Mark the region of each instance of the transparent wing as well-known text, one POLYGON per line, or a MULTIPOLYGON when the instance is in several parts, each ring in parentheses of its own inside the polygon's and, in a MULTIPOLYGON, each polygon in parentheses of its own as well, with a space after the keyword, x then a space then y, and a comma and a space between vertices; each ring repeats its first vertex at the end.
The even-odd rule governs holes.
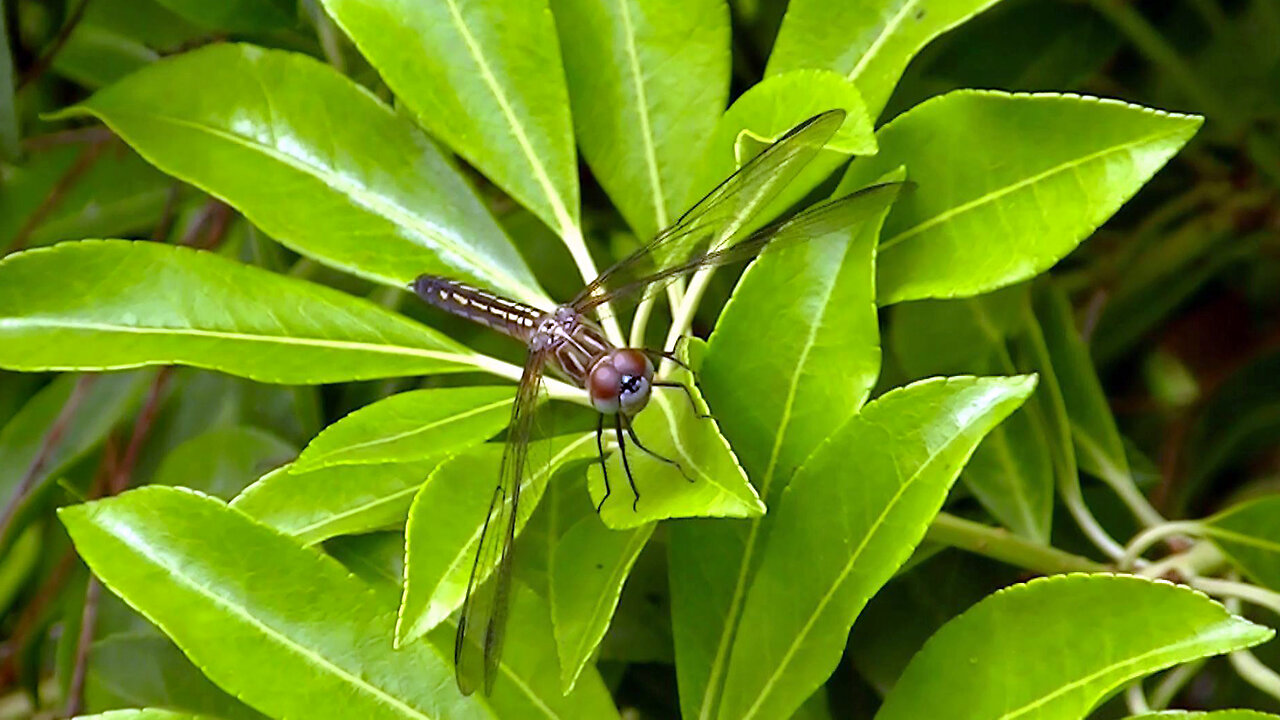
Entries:
POLYGON ((743 166, 703 198, 672 225, 635 252, 604 272, 578 294, 570 303, 574 308, 593 307, 600 303, 588 301, 607 287, 620 287, 670 264, 684 262, 695 249, 720 247, 733 244, 735 237, 817 154, 843 123, 846 113, 842 110, 830 110, 804 121, 743 166))
POLYGON ((790 218, 759 229, 737 244, 716 250, 711 250, 691 259, 621 285, 614 286, 607 292, 585 298, 576 309, 582 312, 619 297, 635 295, 642 298, 659 291, 676 278, 706 267, 714 267, 748 260, 771 248, 781 247, 819 237, 854 225, 869 218, 892 203, 905 183, 892 182, 869 186, 853 193, 815 205, 790 218))
POLYGON ((455 638, 455 667, 457 684, 463 694, 469 695, 482 686, 489 695, 495 680, 503 643, 511 590, 512 556, 520 494, 542 377, 548 355, 546 351, 529 353, 516 395, 499 473, 499 477, 482 531, 455 638), (493 566, 493 573, 481 582, 485 569, 493 566))

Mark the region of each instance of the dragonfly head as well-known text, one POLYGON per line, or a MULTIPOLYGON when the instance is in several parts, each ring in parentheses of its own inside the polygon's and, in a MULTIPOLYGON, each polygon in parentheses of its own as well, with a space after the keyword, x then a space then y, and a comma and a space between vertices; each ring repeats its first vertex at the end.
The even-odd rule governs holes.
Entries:
POLYGON ((636 414, 645 407, 649 399, 654 368, 648 357, 642 352, 632 349, 617 349, 595 363, 588 377, 587 388, 593 406, 603 414, 616 414, 621 412, 629 416, 636 414))

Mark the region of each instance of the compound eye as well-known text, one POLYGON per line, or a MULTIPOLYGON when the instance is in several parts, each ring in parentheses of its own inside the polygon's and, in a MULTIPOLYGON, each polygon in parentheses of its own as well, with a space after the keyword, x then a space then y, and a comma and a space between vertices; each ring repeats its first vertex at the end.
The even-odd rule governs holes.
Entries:
POLYGON ((587 388, 591 402, 597 411, 606 414, 616 414, 620 408, 620 397, 623 390, 622 386, 623 376, 608 360, 597 363, 590 373, 587 384, 587 388))
POLYGON ((630 349, 620 349, 613 353, 611 359, 615 368, 624 376, 638 376, 648 378, 653 375, 653 365, 647 356, 638 350, 630 349))
POLYGON ((622 412, 632 415, 638 412, 646 406, 651 392, 651 382, 648 376, 641 375, 626 375, 622 376, 620 402, 622 412))

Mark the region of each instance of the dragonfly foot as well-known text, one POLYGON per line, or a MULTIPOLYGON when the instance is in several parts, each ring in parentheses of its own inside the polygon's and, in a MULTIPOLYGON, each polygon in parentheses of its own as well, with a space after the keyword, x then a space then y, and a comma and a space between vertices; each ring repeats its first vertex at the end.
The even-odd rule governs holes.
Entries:
POLYGON ((691 390, 687 385, 677 382, 659 381, 655 380, 650 384, 654 387, 659 387, 680 389, 684 393, 688 400, 692 409, 694 410, 695 418, 702 420, 712 418, 712 414, 701 412, 694 398, 691 390))

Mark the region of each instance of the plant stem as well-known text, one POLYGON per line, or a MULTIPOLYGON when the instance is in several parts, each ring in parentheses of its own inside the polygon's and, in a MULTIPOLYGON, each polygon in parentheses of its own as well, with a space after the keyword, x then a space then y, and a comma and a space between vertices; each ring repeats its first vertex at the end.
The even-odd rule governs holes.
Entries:
POLYGON ((1228 659, 1239 676, 1254 687, 1276 699, 1280 699, 1280 675, 1263 663, 1251 652, 1247 650, 1239 650, 1229 654, 1228 659))
POLYGON ((1142 684, 1142 679, 1140 678, 1131 683, 1125 691, 1125 699, 1128 712, 1133 715, 1141 715, 1150 712, 1152 708, 1145 695, 1142 684))
POLYGON ((926 539, 981 555, 1022 568, 1045 574, 1076 572, 1098 572, 1108 570, 1107 566, 1086 558, 1016 536, 1004 529, 980 524, 943 512, 935 517, 926 534, 926 539))
POLYGON ((1199 660, 1177 666, 1166 673, 1149 697, 1150 704, 1154 710, 1163 710, 1167 708, 1179 692, 1192 680, 1196 677, 1205 664, 1205 660, 1199 660))
POLYGON ((1136 535, 1125 548, 1124 556, 1117 562, 1119 569, 1128 570, 1133 569, 1140 559, 1142 554, 1153 545, 1172 536, 1183 535, 1197 535, 1201 533, 1202 524, 1194 521, 1180 521, 1178 522, 1168 522, 1150 527, 1136 535))
POLYGON ((1187 581, 1190 586, 1212 595, 1227 598, 1236 598, 1269 610, 1280 616, 1280 594, 1257 586, 1241 582, 1208 578, 1192 578, 1187 581))
MULTIPOLYGON (((599 272, 587 248, 581 229, 566 220, 562 225, 560 234, 575 263, 584 282, 589 283, 598 278, 599 272)), ((626 339, 617 318, 609 304, 605 303, 599 306, 597 313, 608 339, 619 347, 625 346, 626 339)))

